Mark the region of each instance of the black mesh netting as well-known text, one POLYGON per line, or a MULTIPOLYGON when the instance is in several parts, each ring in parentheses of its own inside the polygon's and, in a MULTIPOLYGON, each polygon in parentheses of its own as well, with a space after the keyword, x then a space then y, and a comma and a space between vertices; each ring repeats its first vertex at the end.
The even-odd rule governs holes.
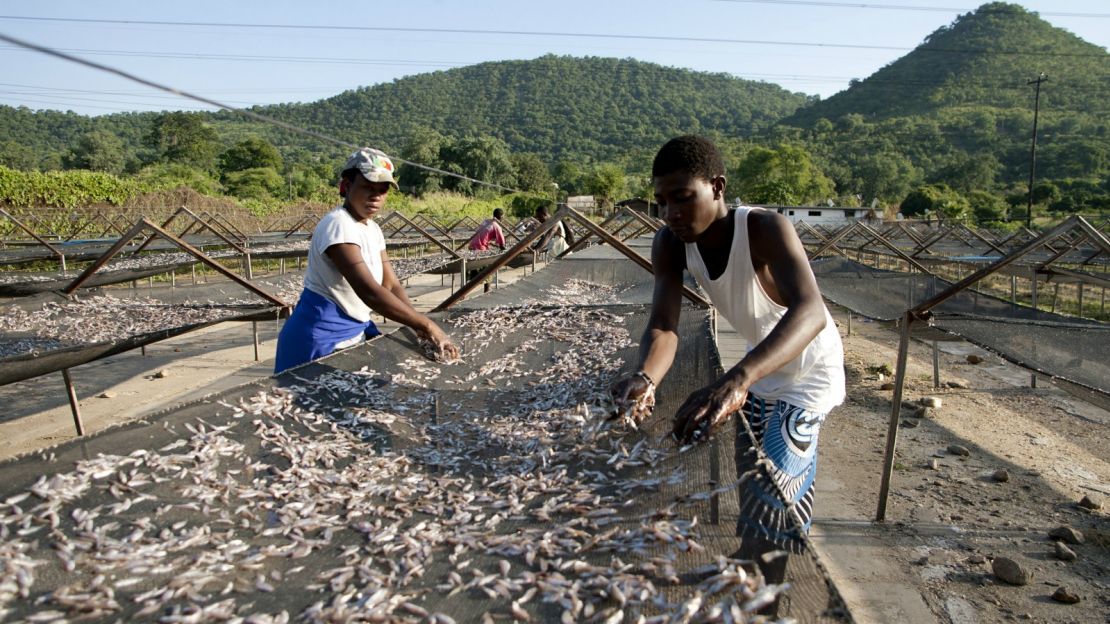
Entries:
MULTIPOLYGON (((1110 349, 1110 326, 1097 321, 1055 314, 1009 302, 974 290, 965 290, 933 308, 932 326, 990 350, 1019 365, 1105 393, 1110 395, 1110 365, 1105 355, 1110 349)), ((884 320, 899 319, 903 313, 948 288, 952 284, 935 276, 878 270, 843 258, 829 258, 812 263, 822 294, 831 301, 867 317, 884 320)))
POLYGON ((670 416, 687 395, 721 372, 704 310, 686 309, 675 367, 660 386, 656 412, 639 431, 612 426, 604 400, 610 380, 630 366, 649 310, 644 305, 612 304, 596 293, 593 305, 578 305, 573 294, 549 296, 543 304, 461 309, 439 319, 465 351, 461 362, 442 365, 423 358, 411 332, 403 330, 264 380, 60 447, 48 455, 6 463, 0 497, 0 562, 11 581, 0 589, 0 608, 19 618, 48 611, 100 620, 243 618, 317 621, 347 619, 448 622, 500 620, 577 621, 769 621, 788 616, 801 621, 849 621, 837 594, 803 535, 770 546, 770 564, 786 562, 785 584, 767 583, 750 563, 733 558, 742 545, 734 530, 749 484, 767 483, 759 458, 741 452, 741 464, 752 466, 738 482, 732 449, 733 425, 706 444, 680 450, 666 436, 670 416))

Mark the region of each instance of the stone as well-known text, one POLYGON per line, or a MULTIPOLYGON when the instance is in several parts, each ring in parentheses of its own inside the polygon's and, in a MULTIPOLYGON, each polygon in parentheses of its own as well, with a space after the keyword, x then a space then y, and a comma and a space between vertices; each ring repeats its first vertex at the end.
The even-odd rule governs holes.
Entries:
POLYGON ((921 566, 926 566, 929 562, 929 556, 923 556, 913 562, 914 565, 921 566))
POLYGON ((1091 510, 1098 510, 1102 508, 1103 502, 1101 498, 1096 495, 1084 495, 1082 499, 1077 503, 1080 507, 1091 510))
POLYGON ((106 391, 97 396, 100 398, 114 398, 116 395, 116 393, 111 391, 106 391))
POLYGON ((901 420, 901 425, 906 428, 915 428, 919 426, 919 420, 912 418, 907 418, 901 420))
POLYGON ((942 400, 940 397, 930 396, 926 396, 918 400, 919 405, 934 409, 940 409, 942 405, 942 400))
POLYGON ((969 389, 969 383, 959 380, 952 380, 945 383, 948 388, 963 389, 969 389))
POLYGON ((877 381, 883 382, 886 378, 886 375, 880 372, 881 373, 877 373, 876 377, 877 381))
POLYGON ((928 461, 928 468, 932 470, 939 470, 940 465, 937 459, 933 458, 928 461))
POLYGON ((1065 604, 1075 604, 1081 601, 1081 597, 1064 586, 1059 586, 1052 595, 1051 598, 1056 601, 1065 604))
POLYGON ((1084 537, 1081 531, 1068 526, 1061 526, 1049 531, 1050 538, 1074 545, 1080 544, 1084 542, 1084 537))
POLYGON ((1017 562, 1012 559, 1005 557, 996 557, 992 563, 992 571, 995 577, 1009 584, 1019 586, 1028 584, 1032 577, 1032 574, 1017 562))
POLYGON ((980 554, 972 554, 967 560, 969 564, 978 565, 986 563, 986 557, 980 554))
POLYGON ((1010 481, 1010 475, 1007 470, 1003 469, 999 469, 992 473, 992 478, 995 482, 1004 483, 1010 481))
POLYGON ((956 444, 951 444, 946 447, 947 452, 953 455, 962 456, 966 457, 970 455, 970 450, 962 445, 956 444))
POLYGON ((892 382, 887 382, 880 385, 879 389, 883 391, 892 391, 896 385, 892 382))
POLYGON ((969 364, 976 365, 981 363, 985 360, 981 356, 974 354, 970 354, 966 356, 966 360, 969 364))
POLYGON ((877 366, 871 367, 872 371, 877 374, 882 374, 888 376, 892 376, 894 371, 889 364, 885 363, 877 366))
POLYGON ((1077 554, 1062 542, 1056 541, 1054 544, 1054 555, 1059 559, 1063 561, 1075 561, 1077 558, 1077 554))
POLYGON ((168 377, 170 373, 168 369, 161 369, 153 375, 153 378, 160 379, 168 377))
POLYGON ((929 408, 925 406, 917 406, 914 410, 913 417, 918 418, 929 418, 933 417, 933 411, 929 408))

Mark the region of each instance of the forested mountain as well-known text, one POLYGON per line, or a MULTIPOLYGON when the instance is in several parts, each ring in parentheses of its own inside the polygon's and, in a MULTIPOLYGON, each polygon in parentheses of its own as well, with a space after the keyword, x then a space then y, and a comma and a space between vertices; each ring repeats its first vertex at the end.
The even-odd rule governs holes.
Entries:
POLYGON ((806 96, 789 92, 776 85, 739 79, 728 75, 695 72, 626 59, 545 56, 534 60, 493 62, 415 76, 352 91, 315 103, 262 107, 258 112, 356 142, 373 140, 387 146, 400 147, 416 129, 434 129, 447 136, 492 136, 504 140, 513 151, 542 154, 554 161, 564 157, 589 157, 603 161, 619 155, 624 150, 657 144, 678 133, 720 133, 742 137, 767 128, 805 103, 806 96))
POLYGON ((797 112, 787 123, 806 126, 821 118, 833 120, 849 114, 859 114, 872 121, 898 117, 927 116, 945 109, 971 106, 1002 110, 1013 109, 1032 110, 1034 90, 1026 82, 1044 72, 1049 78, 1043 89, 1041 102, 1043 110, 1081 114, 1109 112, 1110 106, 1104 102, 1110 94, 1110 53, 1054 26, 1017 5, 996 2, 987 4, 930 34, 920 46, 863 80, 854 80, 846 90, 797 112))
MULTIPOLYGON (((630 60, 547 56, 533 60, 493 62, 413 76, 389 83, 356 89, 318 102, 255 107, 256 112, 354 143, 371 143, 396 151, 416 129, 434 129, 448 137, 491 136, 504 140, 513 152, 535 152, 555 160, 563 156, 607 160, 627 149, 656 144, 679 132, 702 132, 744 136, 768 127, 806 103, 807 97, 772 84, 630 60)), ((38 155, 63 151, 85 133, 100 127, 122 136, 129 151, 138 151, 156 113, 109 115, 93 118, 67 113, 0 107, 0 136, 24 146, 38 155)), ((312 140, 248 122, 232 112, 205 115, 221 129, 227 144, 247 130, 259 133, 285 148, 314 145, 312 140)))
MULTIPOLYGON (((1110 169, 1110 53, 1046 22, 1017 5, 991 2, 935 31, 917 49, 842 92, 798 111, 774 130, 775 137, 802 141, 810 147, 841 191, 886 201, 903 196, 917 183, 942 184, 962 193, 981 191, 1020 193, 1028 177, 1035 90, 1029 82, 1043 72, 1048 79, 1041 86, 1037 162, 1038 179, 1081 190, 1085 197, 1110 194, 1106 179, 1110 169)), ((1074 209, 1094 206, 1081 197, 1074 209)))
MULTIPOLYGON (((730 191, 753 203, 851 202, 899 205, 912 193, 933 198, 948 214, 975 214, 982 220, 999 220, 1025 202, 1034 90, 1027 82, 1044 72, 1040 101, 1037 202, 1052 211, 1110 211, 1110 55, 1018 6, 994 1, 937 30, 913 51, 824 102, 771 84, 629 60, 549 56, 527 61, 493 62, 419 75, 350 91, 316 102, 255 107, 255 112, 355 144, 371 144, 408 159, 513 188, 542 190, 555 180, 563 191, 616 198, 644 192, 651 154, 667 137, 700 132, 718 138, 730 163, 730 191)), ((83 169, 138 175, 139 180, 186 184, 256 199, 327 197, 346 148, 246 119, 236 113, 140 113, 85 117, 76 114, 0 107, 0 165, 22 170, 83 169)), ((402 185, 417 194, 443 188, 468 193, 474 188, 451 179, 402 168, 402 185)))

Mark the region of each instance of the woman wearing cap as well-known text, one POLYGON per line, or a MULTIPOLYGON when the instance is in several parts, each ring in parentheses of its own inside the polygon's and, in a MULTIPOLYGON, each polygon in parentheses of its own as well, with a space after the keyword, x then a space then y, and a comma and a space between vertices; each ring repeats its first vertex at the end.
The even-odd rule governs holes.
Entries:
POLYGON ((387 258, 384 235, 372 218, 383 208, 390 188, 397 188, 393 175, 393 164, 382 151, 364 147, 349 158, 341 175, 339 190, 345 201, 319 221, 312 235, 303 293, 294 310, 279 334, 275 367, 277 373, 327 355, 338 349, 348 347, 380 334, 370 317, 371 310, 411 328, 423 339, 433 343, 439 355, 448 360, 459 357, 458 349, 435 323, 414 309, 387 258))

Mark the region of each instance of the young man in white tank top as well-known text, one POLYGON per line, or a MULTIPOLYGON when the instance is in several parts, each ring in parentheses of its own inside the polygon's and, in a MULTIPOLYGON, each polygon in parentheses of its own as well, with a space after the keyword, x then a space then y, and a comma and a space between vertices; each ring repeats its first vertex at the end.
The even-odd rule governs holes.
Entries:
MULTIPOLYGON (((810 526, 818 430, 827 413, 844 399, 843 353, 839 334, 824 304, 802 244, 788 219, 774 212, 751 208, 728 209, 725 198, 726 181, 724 163, 717 148, 704 137, 685 136, 670 140, 655 156, 652 173, 656 201, 666 222, 655 237, 652 250, 655 284, 651 315, 641 342, 637 373, 614 384, 612 390, 617 406, 654 405, 654 389, 672 365, 678 344, 677 330, 682 298, 683 271, 689 270, 721 313, 748 342, 748 353, 714 382, 692 394, 674 415, 673 434, 680 443, 703 442, 734 414, 742 410, 757 439, 750 441, 743 426, 737 426, 737 476, 755 468, 754 443, 770 461, 770 479, 748 479, 742 493, 739 533, 743 537, 740 557, 753 558, 768 551, 786 547, 810 526)), ((786 558, 763 568, 771 581, 780 581, 786 558)), ((633 416, 645 418, 648 409, 633 416)))

